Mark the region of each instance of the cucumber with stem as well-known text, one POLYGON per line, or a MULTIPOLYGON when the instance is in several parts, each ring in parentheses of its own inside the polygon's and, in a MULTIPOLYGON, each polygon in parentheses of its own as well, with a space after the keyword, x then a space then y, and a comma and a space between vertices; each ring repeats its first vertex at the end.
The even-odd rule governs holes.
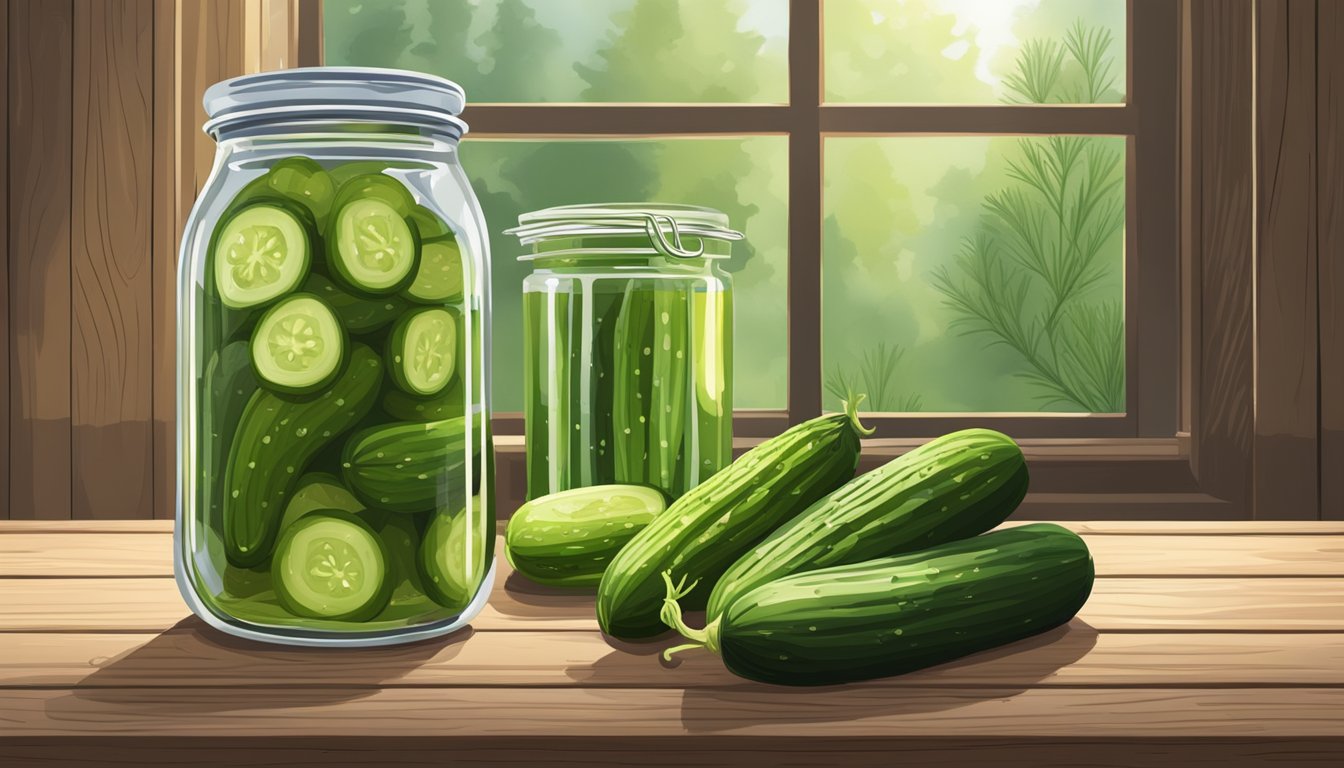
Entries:
POLYGON ((841 414, 830 414, 809 420, 761 443, 722 471, 681 497, 619 552, 601 579, 596 606, 599 625, 608 635, 627 640, 648 639, 668 630, 660 615, 665 595, 661 573, 670 570, 675 578, 691 580, 691 585, 681 597, 688 609, 703 607, 711 586, 736 560, 780 525, 854 476, 858 461, 861 435, 871 433, 859 423, 856 403, 841 414))
MULTIPOLYGON (((663 657, 702 647, 720 655, 729 671, 748 679, 782 685, 830 685, 908 673, 1029 637, 1067 623, 1085 603, 1094 584, 1094 568, 1087 546, 1076 534, 1054 524, 1033 524, 1002 530, 897 556, 806 572, 766 583, 738 597, 704 630, 677 627, 695 642, 667 649, 663 657)), ((664 574, 668 620, 675 625, 681 619, 674 606, 685 590, 669 572, 664 574)))

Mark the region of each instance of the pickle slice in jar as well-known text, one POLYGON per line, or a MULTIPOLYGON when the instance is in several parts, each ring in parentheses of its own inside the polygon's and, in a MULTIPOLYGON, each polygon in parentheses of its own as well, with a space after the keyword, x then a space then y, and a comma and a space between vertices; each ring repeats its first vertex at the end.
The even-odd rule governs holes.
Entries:
POLYGON ((284 532, 276 548, 272 566, 272 576, 278 597, 287 610, 299 616, 330 620, 364 621, 375 615, 387 604, 392 586, 388 574, 388 555, 381 539, 368 525, 351 514, 335 510, 310 513, 300 518, 284 532))
POLYGON ((457 335, 456 320, 447 310, 439 308, 426 308, 408 314, 399 321, 391 334, 388 349, 388 368, 397 386, 408 393, 421 396, 433 395, 442 390, 454 376, 457 350, 457 335))
POLYGON ((267 303, 295 289, 307 274, 311 247, 308 232, 298 216, 283 205, 264 202, 244 207, 235 212, 221 227, 214 243, 211 255, 216 288, 222 303, 229 308, 242 309, 267 303))
POLYGON ((359 197, 340 204, 333 218, 327 240, 328 262, 334 275, 356 291, 376 295, 394 293, 407 285, 414 276, 418 259, 419 239, 413 227, 401 213, 388 201, 375 197, 359 197))
POLYGON ((417 272, 405 295, 412 300, 425 303, 442 303, 462 295, 464 280, 461 253, 456 240, 449 240, 422 243, 420 263, 417 272))
POLYGON ((423 241, 431 241, 455 237, 455 233, 441 217, 422 205, 413 205, 408 217, 414 222, 423 241))
POLYGON ((494 539, 487 540, 481 515, 480 496, 471 498, 472 515, 465 509, 436 511, 425 533, 420 550, 420 564, 425 577, 424 586, 429 595, 441 605, 452 610, 464 610, 473 598, 489 566, 488 544, 494 539))
POLYGON ((267 387, 284 393, 303 394, 323 388, 334 379, 343 362, 346 344, 343 328, 329 306, 313 294, 301 293, 287 298, 270 309, 258 323, 250 344, 254 370, 267 387))
POLYGON ((304 205, 311 213, 319 228, 323 228, 335 197, 336 191, 335 183, 330 174, 309 157, 295 156, 278 161, 265 176, 268 188, 275 193, 304 205))

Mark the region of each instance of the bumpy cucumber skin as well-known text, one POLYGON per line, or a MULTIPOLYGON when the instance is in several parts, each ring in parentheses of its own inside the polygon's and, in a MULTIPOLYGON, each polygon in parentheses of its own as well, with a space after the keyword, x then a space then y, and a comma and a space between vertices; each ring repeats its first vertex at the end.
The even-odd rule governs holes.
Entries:
POLYGON ((466 458, 465 421, 462 417, 433 422, 414 422, 375 426, 356 433, 347 441, 342 458, 343 476, 347 485, 360 500, 374 507, 394 512, 410 513, 426 511, 448 503, 461 504, 467 495, 466 489, 439 488, 461 476, 466 458), (453 498, 442 498, 442 492, 453 498))
POLYGON ((968 429, 937 438, 840 487, 785 524, 737 561, 714 586, 706 608, 706 621, 713 621, 738 597, 767 582, 798 573, 903 553, 981 534, 1003 522, 1024 498, 1029 483, 1026 463, 1019 447, 1009 437, 989 429, 968 429))
POLYGON ((685 494, 622 549, 607 569, 600 583, 596 607, 600 627, 611 636, 632 641, 654 637, 668 630, 659 615, 666 592, 662 574, 669 571, 673 582, 699 583, 679 601, 684 610, 702 609, 713 585, 729 566, 777 527, 854 476, 860 449, 859 424, 848 414, 833 414, 812 419, 760 444, 702 484, 685 494))
POLYGON ((387 389, 382 398, 381 403, 382 410, 394 420, 428 422, 462 417, 465 412, 465 400, 462 390, 460 377, 455 377, 451 383, 438 394, 427 398, 410 395, 394 387, 387 389))
MULTIPOLYGON (((427 529, 420 548, 420 563, 423 573, 426 593, 443 607, 456 611, 464 610, 474 597, 493 559, 494 535, 492 526, 476 525, 463 507, 459 506, 454 513, 436 512, 427 529), (469 550, 472 556, 470 563, 465 557, 469 550)), ((483 515, 487 511, 477 508, 474 515, 483 515)))
POLYGON ((653 377, 648 432, 648 479, 670 494, 678 497, 686 491, 681 463, 684 426, 687 422, 686 403, 687 370, 689 350, 686 343, 687 315, 687 301, 681 293, 670 290, 655 290, 653 298, 653 339, 651 368, 653 377))
POLYGON ((1085 543, 1072 532, 1051 523, 1017 527, 890 558, 812 571, 767 583, 736 599, 709 632, 709 646, 721 652, 725 665, 737 675, 761 682, 795 686, 828 685, 904 674, 1029 637, 1067 623, 1085 603, 1094 582, 1094 567, 1085 543))
POLYGON ((616 482, 637 484, 649 481, 646 463, 648 452, 648 408, 652 398, 653 304, 648 290, 637 290, 638 280, 632 280, 627 288, 617 317, 614 343, 613 422, 614 465, 616 482))
MULTIPOLYGON (((530 501, 521 506, 510 519, 505 535, 506 555, 513 568, 535 583, 568 588, 596 588, 607 566, 620 550, 658 515, 665 511, 667 502, 661 491, 647 487, 606 486, 613 495, 625 487, 653 503, 648 507, 617 512, 612 510, 582 516, 558 514, 545 506, 544 499, 530 501)), ((581 490, 591 493, 596 487, 581 490)))
POLYGON ((352 352, 346 368, 331 387, 308 400, 298 401, 259 388, 245 406, 229 455, 224 481, 223 527, 226 556, 232 564, 251 568, 269 558, 287 501, 314 456, 372 410, 383 374, 380 357, 367 346, 357 345, 352 352))
POLYGON ((346 291, 322 274, 311 273, 305 282, 301 290, 318 296, 332 308, 341 324, 349 333, 358 334, 371 333, 387 326, 401 316, 410 305, 407 301, 399 296, 389 295, 372 298, 361 297, 346 291))
POLYGON ((206 438, 202 443, 204 454, 201 465, 206 475, 202 478, 203 486, 210 488, 209 513, 211 519, 220 519, 225 493, 224 477, 226 472, 228 454, 245 408, 260 385, 252 367, 250 344, 244 340, 227 344, 212 357, 206 367, 204 392, 209 399, 206 407, 200 409, 203 430, 206 438))

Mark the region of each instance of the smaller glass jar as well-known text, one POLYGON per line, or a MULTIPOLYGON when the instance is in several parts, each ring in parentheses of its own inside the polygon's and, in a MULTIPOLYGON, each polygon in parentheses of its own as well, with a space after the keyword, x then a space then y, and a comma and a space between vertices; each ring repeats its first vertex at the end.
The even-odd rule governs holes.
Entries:
POLYGON ((519 226, 508 231, 534 250, 519 259, 532 262, 533 272, 524 280, 525 376, 528 499, 577 487, 611 483, 655 485, 675 499, 731 462, 732 372, 732 281, 723 269, 733 241, 742 239, 722 212, 702 207, 658 204, 604 204, 555 207, 519 216, 519 226))

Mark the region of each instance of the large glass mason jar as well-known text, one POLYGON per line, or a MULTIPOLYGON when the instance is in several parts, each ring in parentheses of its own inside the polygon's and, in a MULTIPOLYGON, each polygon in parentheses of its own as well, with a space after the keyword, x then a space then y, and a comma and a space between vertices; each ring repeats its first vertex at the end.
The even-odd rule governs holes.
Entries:
POLYGON ((489 426, 489 257, 482 212, 457 159, 465 95, 457 85, 437 77, 391 70, 317 68, 258 74, 216 84, 205 94, 206 130, 218 143, 214 169, 186 224, 179 268, 179 470, 175 565, 179 588, 193 611, 209 624, 238 636, 297 645, 380 645, 444 634, 465 624, 482 608, 493 576, 493 468, 489 426))
POLYGON ((723 213, 709 208, 661 204, 605 204, 555 207, 522 215, 512 231, 534 252, 520 258, 533 266, 524 283, 525 390, 528 497, 611 482, 653 485, 675 499, 731 462, 732 379, 732 282, 722 266, 730 255, 731 242, 742 238, 723 213))

